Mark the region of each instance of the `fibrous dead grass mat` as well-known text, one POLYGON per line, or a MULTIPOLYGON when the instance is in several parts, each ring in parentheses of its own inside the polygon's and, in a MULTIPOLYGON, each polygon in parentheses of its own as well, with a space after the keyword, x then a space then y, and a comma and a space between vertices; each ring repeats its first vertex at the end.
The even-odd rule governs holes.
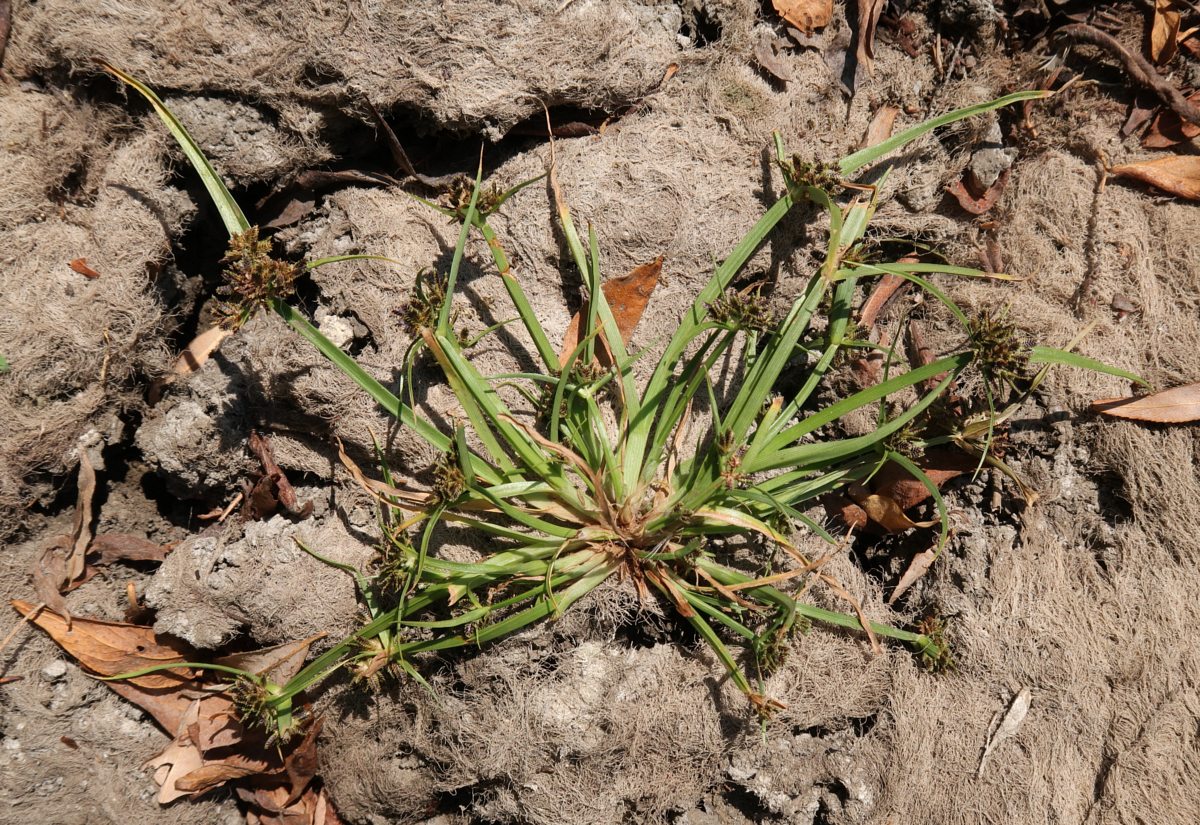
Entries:
MULTIPOLYGON (((769 688, 787 706, 761 736, 710 661, 661 637, 631 645, 619 631, 635 603, 598 601, 554 628, 523 635, 471 659, 439 664, 434 698, 409 685, 329 693, 321 769, 339 809, 351 821, 420 821, 434 815, 514 822, 706 821, 698 800, 714 792, 736 801, 722 816, 805 822, 1189 822, 1200 805, 1200 748, 1196 737, 1198 662, 1186 625, 1199 585, 1197 434, 1087 418, 1086 401, 1126 391, 1112 380, 1063 371, 1049 382, 1015 438, 1014 466, 1042 495, 1019 519, 970 488, 958 498, 960 538, 895 612, 882 607, 885 585, 842 558, 836 572, 877 618, 903 622, 931 604, 951 618, 958 672, 927 676, 899 651, 873 657, 861 640, 820 631, 801 638, 769 688), (1026 687, 1032 704, 1021 726, 978 768, 993 719, 1026 687)), ((15 29, 6 69, 30 74, 82 63, 95 47, 155 84, 200 97, 246 95, 238 115, 280 150, 232 170, 244 183, 327 158, 345 90, 356 84, 380 106, 411 106, 442 128, 501 131, 539 109, 524 93, 583 106, 625 105, 653 89, 680 47, 664 20, 677 6, 575 3, 575 12, 642 47, 601 66, 546 15, 483 9, 459 29, 465 6, 414 11, 427 28, 355 4, 320 15, 288 6, 254 12, 202 3, 186 21, 155 5, 116 19, 116 7, 39 2, 15 29), (175 63, 142 47, 132 30, 167 30, 178 47, 175 63), (475 24, 501 27, 499 47, 477 56, 475 24), (296 48, 287 32, 327 41, 335 28, 334 51, 296 48), (403 26, 407 30, 366 56, 360 44, 403 26), (255 43, 256 59, 221 45, 255 43)), ((871 115, 866 93, 847 106, 830 93, 830 70, 817 50, 792 53, 794 83, 781 91, 730 47, 695 62, 602 136, 560 142, 561 175, 578 213, 594 219, 611 274, 665 255, 664 272, 634 344, 653 345, 711 265, 754 219, 769 181, 760 156, 771 128, 829 158, 859 141, 871 115)), ((80 429, 114 406, 111 384, 167 364, 158 329, 165 311, 139 277, 147 261, 161 259, 187 209, 157 167, 135 165, 160 145, 153 133, 113 152, 87 187, 90 212, 9 198, 0 209, 9 248, 3 292, 47 305, 54 337, 23 314, 9 316, 0 343, 14 366, 12 399, 51 399, 50 439, 25 408, 13 412, 12 454, 63 474, 80 429), (123 188, 134 180, 165 210, 165 226, 123 188), (121 347, 97 393, 106 331, 121 347), (102 276, 93 283, 64 265, 82 255, 102 276)), ((1099 321, 1081 349, 1167 385, 1200 376, 1195 206, 1158 203, 1137 187, 1113 183, 1097 201, 1094 166, 1064 144, 1021 155, 997 211, 997 239, 1019 284, 949 286, 965 306, 1011 306, 1014 320, 1048 343, 1062 346, 1085 321, 1099 321), (1107 304, 1120 291, 1138 310, 1119 318, 1107 304), (1075 291, 1086 275, 1093 286, 1077 318, 1075 291)), ((272 319, 259 318, 195 381, 173 386, 159 411, 148 413, 140 446, 166 477, 191 482, 196 462, 168 460, 181 442, 148 436, 163 421, 201 422, 187 402, 214 422, 192 454, 206 457, 206 495, 231 482, 246 463, 228 422, 270 411, 295 417, 276 440, 280 462, 322 478, 329 468, 323 435, 336 432, 367 455, 367 425, 387 432, 376 411, 272 319)), ((219 821, 232 806, 149 808, 130 801, 149 781, 132 767, 162 746, 154 731, 74 670, 59 677, 46 644, 34 641, 13 653, 29 680, 6 687, 5 774, 18 812, 73 817, 97 798, 67 780, 75 772, 116 789, 97 806, 109 822, 156 815, 159 821, 219 821)), ((376 252, 412 262, 411 272, 364 264, 316 274, 321 310, 345 323, 371 371, 388 378, 408 344, 393 316, 417 269, 444 256, 454 239, 413 202, 385 190, 343 190, 283 238, 298 253, 376 252)), ((320 578, 283 551, 292 530, 275 524, 278 546, 232 537, 228 556, 210 547, 176 558, 157 584, 161 618, 180 624, 196 597, 180 584, 201 569, 232 586, 204 593, 212 645, 252 615, 259 633, 288 635, 291 614, 246 608, 268 566, 248 556, 278 554, 271 587, 305 593, 320 578)), ((890 178, 880 225, 944 245, 956 262, 969 263, 983 237, 939 194, 965 164, 971 133, 930 141, 890 178)), ((564 279, 545 192, 530 188, 496 221, 551 333, 565 332, 579 289, 564 279)), ((44 192, 70 155, 98 151, 88 130, 108 115, 73 109, 43 148, 14 151, 24 190, 44 192)), ((932 68, 882 43, 872 90, 901 104, 924 102, 913 86, 935 80, 932 68)), ((783 295, 808 271, 805 228, 794 227, 755 261, 783 295)), ((501 286, 471 262, 464 271, 475 329, 493 323, 501 286)), ((370 513, 342 498, 315 523, 329 536, 371 530, 370 513)), ((941 110, 995 93, 994 73, 946 84, 936 99, 941 110)), ((519 365, 523 341, 499 337, 481 345, 481 364, 498 371, 519 365)), ((509 184, 543 170, 545 149, 539 146, 504 163, 496 173, 509 184)), ((35 131, 53 100, 13 108, 14 134, 35 131)), ((114 611, 120 591, 96 580, 71 598, 114 611)), ((396 461, 419 469, 432 458, 395 433, 389 444, 396 461)), ((452 418, 448 394, 434 387, 422 403, 452 418)), ((5 578, 5 592, 22 596, 24 566, 5 578)), ((345 580, 332 601, 352 612, 345 580)))

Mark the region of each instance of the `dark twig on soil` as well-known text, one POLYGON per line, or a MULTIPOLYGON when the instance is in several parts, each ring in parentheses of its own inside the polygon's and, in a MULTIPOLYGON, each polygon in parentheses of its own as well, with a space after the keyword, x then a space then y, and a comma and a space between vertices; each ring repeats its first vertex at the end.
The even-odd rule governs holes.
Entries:
POLYGON ((1084 306, 1091 296, 1092 288, 1099 257, 1098 224, 1101 200, 1107 181, 1108 173, 1104 155, 1098 150, 1092 150, 1097 172, 1097 181, 1095 186, 1091 210, 1088 221, 1085 251, 1085 260, 1086 270, 1072 298, 1072 307, 1077 317, 1082 317, 1084 306))
POLYGON ((1119 60, 1127 73, 1133 80, 1155 92, 1161 100, 1182 118, 1200 126, 1200 108, 1190 103, 1182 93, 1158 73, 1156 69, 1142 56, 1130 52, 1113 37, 1088 24, 1070 24, 1057 29, 1055 36, 1078 42, 1088 43, 1099 47, 1108 52, 1119 60))

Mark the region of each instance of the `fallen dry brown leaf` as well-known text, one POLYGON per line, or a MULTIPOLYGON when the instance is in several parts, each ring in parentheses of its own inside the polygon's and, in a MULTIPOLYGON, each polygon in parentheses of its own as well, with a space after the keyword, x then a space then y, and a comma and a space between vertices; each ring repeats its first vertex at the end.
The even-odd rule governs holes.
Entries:
MULTIPOLYGON (((906 511, 928 499, 931 495, 923 483, 898 464, 889 461, 870 481, 870 492, 882 495, 896 504, 901 511, 906 511)), ((945 483, 975 468, 978 460, 959 449, 948 446, 927 449, 917 463, 936 488, 940 489, 945 483)), ((874 523, 869 517, 867 512, 850 497, 840 495, 825 499, 824 504, 830 515, 838 517, 846 524, 855 529, 864 529, 874 523)))
POLYGON ((772 0, 772 5, 781 18, 806 34, 810 34, 816 29, 825 27, 832 20, 833 6, 832 0, 772 0))
POLYGON ((286 684, 302 667, 312 643, 326 635, 322 632, 301 640, 252 651, 237 653, 215 659, 214 663, 236 668, 268 678, 276 684, 286 684))
POLYGON ((85 258, 80 257, 69 262, 69 266, 73 271, 90 279, 95 279, 100 277, 101 273, 88 266, 87 262, 85 258))
POLYGON ((233 332, 226 328, 217 326, 198 334, 188 345, 180 355, 173 368, 173 372, 177 376, 187 375, 199 369, 203 364, 219 346, 233 332))
POLYGON ((1170 194, 1193 200, 1200 200, 1200 156, 1188 155, 1174 155, 1166 157, 1115 166, 1109 171, 1112 176, 1132 178, 1149 184, 1170 194))
POLYGON ((939 554, 935 546, 917 553, 913 558, 899 581, 887 600, 888 605, 893 604, 915 583, 925 575, 939 554))
POLYGON ((1200 420, 1200 383, 1193 383, 1149 395, 1135 397, 1102 399, 1092 402, 1091 406, 1092 410, 1109 416, 1154 423, 1185 423, 1200 420))
MULTIPOLYGON (((1186 121, 1173 110, 1165 109, 1158 114, 1143 137, 1141 143, 1144 148, 1158 149, 1167 148, 1192 139, 1200 135, 1200 125, 1186 121)), ((1200 105, 1200 92, 1194 92, 1187 99, 1190 103, 1200 105)))
POLYGON ((304 518, 311 514, 314 505, 311 500, 300 507, 294 488, 274 458, 273 451, 267 438, 252 430, 247 444, 263 466, 264 475, 245 491, 245 502, 242 513, 249 519, 263 519, 272 515, 281 503, 292 515, 304 518))
POLYGON ((902 532, 909 529, 929 527, 938 524, 937 520, 918 522, 911 520, 897 502, 889 495, 871 492, 865 485, 856 484, 850 486, 847 490, 848 495, 863 511, 872 522, 892 533, 902 532))
POLYGON ((858 9, 857 56, 858 62, 866 67, 869 73, 873 73, 874 44, 876 31, 880 17, 887 4, 887 0, 858 0, 858 9))
POLYGON ((1170 61, 1177 52, 1181 15, 1178 3, 1174 0, 1155 0, 1150 37, 1150 57, 1154 63, 1161 65, 1170 61))
POLYGON ((119 561, 151 561, 162 562, 172 549, 172 545, 161 545, 136 535, 116 533, 106 533, 95 536, 86 550, 89 556, 99 555, 93 562, 98 565, 107 565, 119 561))
POLYGON ((876 145, 891 137, 894 127, 895 120, 900 111, 899 107, 891 105, 883 105, 877 109, 870 123, 860 148, 865 148, 876 145))
MULTIPOLYGON (((602 289, 624 343, 628 344, 647 306, 650 297, 658 283, 664 259, 661 255, 654 261, 639 266, 626 275, 603 282, 602 289)), ((581 313, 576 313, 569 323, 560 352, 560 365, 564 365, 571 352, 579 345, 581 322, 581 313)))
MULTIPOLYGON (((35 613, 35 605, 21 600, 11 600, 11 605, 23 616, 39 627, 85 668, 101 676, 112 676, 168 663, 189 661, 190 650, 184 643, 155 634, 152 628, 76 617, 69 625, 65 618, 47 609, 35 613)), ((124 681, 129 684, 151 689, 180 687, 192 678, 192 671, 186 667, 142 675, 124 681)))

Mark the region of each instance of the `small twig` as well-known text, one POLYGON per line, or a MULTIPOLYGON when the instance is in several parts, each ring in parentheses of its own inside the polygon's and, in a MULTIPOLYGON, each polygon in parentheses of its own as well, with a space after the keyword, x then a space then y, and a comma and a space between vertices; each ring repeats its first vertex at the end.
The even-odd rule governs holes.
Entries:
POLYGON ((1091 292, 1098 263, 1098 220, 1102 195, 1105 189, 1108 173, 1107 166, 1103 153, 1095 149, 1094 154, 1097 177, 1087 228, 1087 234, 1085 244, 1085 254, 1086 270, 1072 298, 1072 306, 1077 318, 1083 316, 1083 307, 1091 292))
POLYGON ((1190 103, 1182 93, 1158 73, 1156 69, 1142 56, 1130 52, 1112 36, 1088 24, 1069 24, 1057 30, 1055 36, 1100 47, 1118 59, 1127 73, 1133 80, 1155 92, 1159 98, 1182 118, 1196 125, 1200 125, 1200 108, 1190 103))

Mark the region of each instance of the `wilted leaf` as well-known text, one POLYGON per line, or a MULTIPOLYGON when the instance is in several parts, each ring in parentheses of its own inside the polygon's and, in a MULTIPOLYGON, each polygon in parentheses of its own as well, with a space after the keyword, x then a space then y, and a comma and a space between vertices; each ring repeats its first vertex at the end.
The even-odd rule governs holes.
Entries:
POLYGON ((1118 177, 1127 177, 1143 181, 1171 194, 1194 200, 1200 199, 1200 156, 1186 155, 1177 155, 1115 166, 1111 170, 1111 175, 1118 177))
POLYGON ((1193 383, 1149 395, 1136 397, 1103 399, 1092 402, 1091 406, 1092 410, 1106 415, 1140 421, 1155 423, 1185 423, 1200 420, 1200 383, 1193 383))
POLYGON ((869 125, 864 139, 860 148, 866 148, 881 143, 892 135, 895 120, 900 111, 899 107, 891 105, 883 105, 876 110, 869 125))
MULTIPOLYGON (((86 669, 102 676, 112 676, 167 663, 189 661, 189 648, 181 642, 158 636, 152 628, 76 617, 69 626, 65 618, 45 609, 33 616, 35 605, 14 599, 11 604, 20 613, 43 630, 86 669)), ((192 677, 190 669, 182 668, 135 677, 125 682, 148 688, 179 687, 192 677)))
POLYGON ((319 768, 319 761, 317 753, 317 741, 323 722, 323 718, 317 718, 311 725, 301 742, 284 760, 285 771, 291 784, 291 790, 284 807, 292 805, 298 800, 314 779, 319 768))
POLYGON ((849 487, 847 491, 850 497, 866 514, 870 520, 892 533, 900 532, 914 528, 931 527, 939 521, 913 522, 896 501, 887 495, 871 492, 865 485, 857 484, 849 487))
POLYGON ((772 0, 772 4, 781 18, 806 34, 811 34, 814 30, 828 25, 832 18, 833 6, 832 0, 772 0))
POLYGON ((88 555, 99 555, 94 563, 98 565, 107 565, 119 561, 150 561, 161 562, 171 550, 171 545, 160 545, 139 536, 129 534, 107 533, 97 535, 88 546, 88 555))
POLYGON ((866 67, 869 72, 873 72, 874 42, 876 31, 880 16, 887 4, 887 0, 858 0, 858 29, 857 56, 858 62, 866 67))
POLYGON ((1150 38, 1150 55, 1153 62, 1161 65, 1171 60, 1176 55, 1181 17, 1176 0, 1155 0, 1155 5, 1150 38))
POLYGON ((324 637, 326 633, 320 633, 302 640, 278 645, 258 650, 233 654, 215 659, 214 663, 238 668, 247 672, 266 677, 276 684, 285 684, 302 668, 312 642, 324 637))
POLYGON ((86 259, 81 257, 70 261, 69 266, 73 271, 90 279, 95 279, 100 277, 100 273, 87 265, 86 259))
POLYGON ((915 555, 888 599, 887 604, 892 605, 917 581, 924 576, 938 556, 937 547, 931 547, 915 555))
POLYGON ((142 767, 154 769, 153 779, 161 788, 156 800, 162 805, 183 797, 190 793, 176 788, 176 782, 183 777, 201 768, 204 763, 203 756, 187 737, 186 730, 198 718, 200 702, 196 700, 190 704, 180 722, 177 737, 156 757, 146 762, 142 767))
MULTIPOLYGON (((658 282, 664 259, 660 255, 655 261, 639 266, 626 275, 603 282, 602 289, 624 343, 628 344, 646 308, 648 301, 658 282)), ((578 346, 581 326, 581 313, 576 313, 568 326, 560 353, 560 364, 564 364, 572 351, 578 346)))
POLYGON ((65 599, 60 595, 85 574, 87 548, 92 538, 92 504, 96 483, 95 471, 85 450, 80 450, 80 465, 78 474, 76 507, 71 535, 55 538, 44 549, 31 571, 35 592, 40 602, 65 618, 68 629, 72 620, 65 599))

